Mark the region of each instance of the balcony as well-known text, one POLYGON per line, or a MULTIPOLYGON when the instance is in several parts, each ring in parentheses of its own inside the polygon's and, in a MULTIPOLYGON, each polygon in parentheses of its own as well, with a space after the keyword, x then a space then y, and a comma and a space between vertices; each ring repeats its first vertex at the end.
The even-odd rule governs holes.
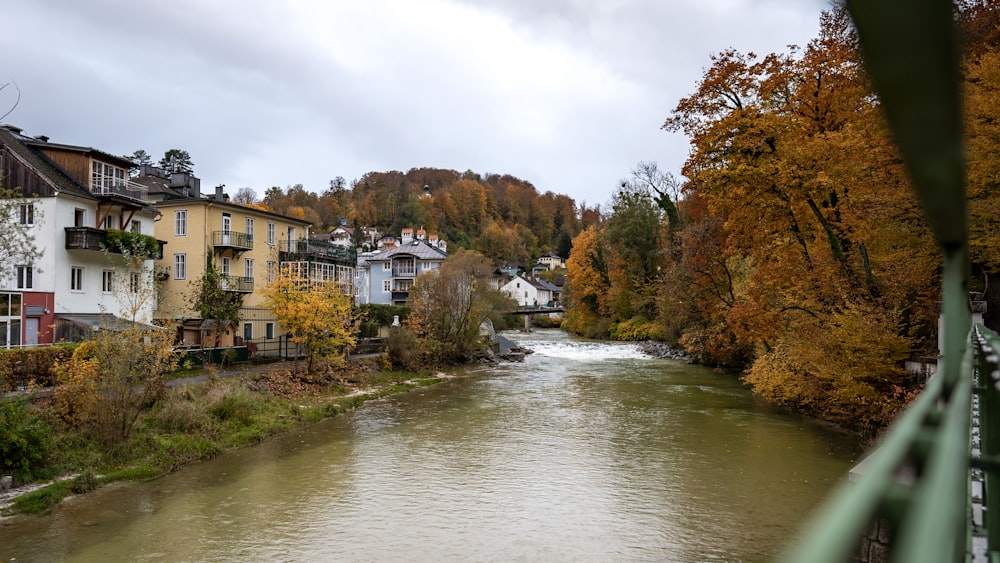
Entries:
POLYGON ((123 181, 117 178, 113 181, 107 182, 103 185, 94 185, 90 190, 92 194, 98 196, 124 198, 135 202, 144 203, 148 203, 148 188, 140 184, 129 181, 123 181))
POLYGON ((391 294, 391 298, 393 302, 404 301, 408 299, 409 295, 409 291, 393 291, 391 294))
POLYGON ((65 227, 66 237, 65 246, 66 250, 84 250, 117 254, 123 254, 126 250, 136 255, 141 255, 148 259, 162 259, 165 241, 160 241, 149 236, 125 231, 112 231, 90 227, 65 227))
POLYGON ((399 278, 412 278, 416 276, 416 272, 415 268, 411 266, 409 267, 392 267, 392 277, 399 278))
POLYGON ((282 261, 315 261, 333 263, 337 263, 354 266, 357 262, 357 253, 356 249, 342 246, 325 241, 317 240, 300 240, 296 241, 282 241, 280 248, 282 261))
POLYGON ((227 275, 220 275, 220 286, 223 291, 228 291, 240 293, 253 293, 254 283, 254 279, 251 277, 247 277, 227 275))
POLYGON ((245 251, 253 249, 253 237, 246 233, 231 231, 213 231, 212 235, 213 247, 217 250, 221 250, 230 249, 240 251, 245 251))

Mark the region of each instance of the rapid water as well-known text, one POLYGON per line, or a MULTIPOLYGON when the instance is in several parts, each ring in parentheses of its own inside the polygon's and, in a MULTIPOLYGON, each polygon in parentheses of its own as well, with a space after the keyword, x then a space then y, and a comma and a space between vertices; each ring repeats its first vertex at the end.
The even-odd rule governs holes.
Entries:
POLYGON ((523 363, 506 364, 431 387, 369 403, 356 411, 147 483, 115 485, 69 501, 48 515, 15 518, 0 527, 0 561, 725 561, 761 561, 777 553, 829 489, 844 477, 860 451, 853 438, 809 422, 775 413, 754 399, 734 377, 678 361, 647 358, 632 344, 578 341, 554 330, 508 336, 534 351, 523 363))

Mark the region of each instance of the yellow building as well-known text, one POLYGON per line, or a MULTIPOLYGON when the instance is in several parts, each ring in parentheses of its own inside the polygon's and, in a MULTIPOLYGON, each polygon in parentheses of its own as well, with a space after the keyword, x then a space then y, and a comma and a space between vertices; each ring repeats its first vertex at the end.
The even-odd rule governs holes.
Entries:
POLYGON ((277 324, 273 314, 264 307, 263 290, 273 278, 285 253, 297 250, 301 240, 308 240, 309 223, 298 219, 232 203, 219 187, 212 196, 201 196, 197 179, 185 174, 168 179, 156 169, 144 169, 138 181, 148 186, 152 196, 159 200, 154 206, 163 216, 155 225, 155 236, 170 245, 156 265, 162 284, 157 318, 179 322, 179 337, 185 345, 195 347, 222 347, 253 343, 252 349, 270 355, 279 354, 284 331, 277 324), (223 290, 244 294, 239 327, 219 326, 209 319, 202 319, 194 305, 198 285, 209 262, 221 276, 223 290))

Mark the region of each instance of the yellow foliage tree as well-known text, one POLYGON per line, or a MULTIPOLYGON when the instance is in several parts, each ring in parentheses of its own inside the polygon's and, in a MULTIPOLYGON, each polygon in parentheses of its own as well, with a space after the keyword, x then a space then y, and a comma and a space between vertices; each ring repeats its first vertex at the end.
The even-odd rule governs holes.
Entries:
POLYGON ((358 313, 352 306, 352 298, 344 293, 342 285, 334 282, 311 280, 284 268, 264 290, 267 307, 273 310, 279 324, 289 332, 291 340, 305 349, 308 361, 306 370, 312 373, 317 366, 315 360, 320 357, 342 356, 345 348, 355 344, 360 319, 358 313))

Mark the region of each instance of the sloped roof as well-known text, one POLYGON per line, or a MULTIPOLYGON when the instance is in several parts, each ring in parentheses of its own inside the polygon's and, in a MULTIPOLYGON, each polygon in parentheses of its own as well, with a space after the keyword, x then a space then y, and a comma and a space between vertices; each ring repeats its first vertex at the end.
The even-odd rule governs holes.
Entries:
POLYGON ((412 255, 418 259, 429 260, 443 260, 449 256, 447 253, 426 243, 418 239, 414 239, 412 242, 383 251, 366 259, 368 262, 388 260, 397 255, 412 255))
MULTIPOLYGON (((47 146, 59 148, 68 147, 67 145, 48 144, 24 135, 9 126, 0 126, 0 143, 6 146, 15 156, 26 164, 46 180, 56 192, 66 193, 90 199, 96 199, 84 185, 65 171, 36 147, 47 146)), ((112 161, 117 162, 121 157, 114 157, 112 161)), ((106 154, 92 149, 87 149, 100 154, 106 154)))
POLYGON ((541 289, 545 289, 554 292, 560 292, 561 289, 548 281, 540 278, 537 278, 530 281, 536 286, 541 289))

